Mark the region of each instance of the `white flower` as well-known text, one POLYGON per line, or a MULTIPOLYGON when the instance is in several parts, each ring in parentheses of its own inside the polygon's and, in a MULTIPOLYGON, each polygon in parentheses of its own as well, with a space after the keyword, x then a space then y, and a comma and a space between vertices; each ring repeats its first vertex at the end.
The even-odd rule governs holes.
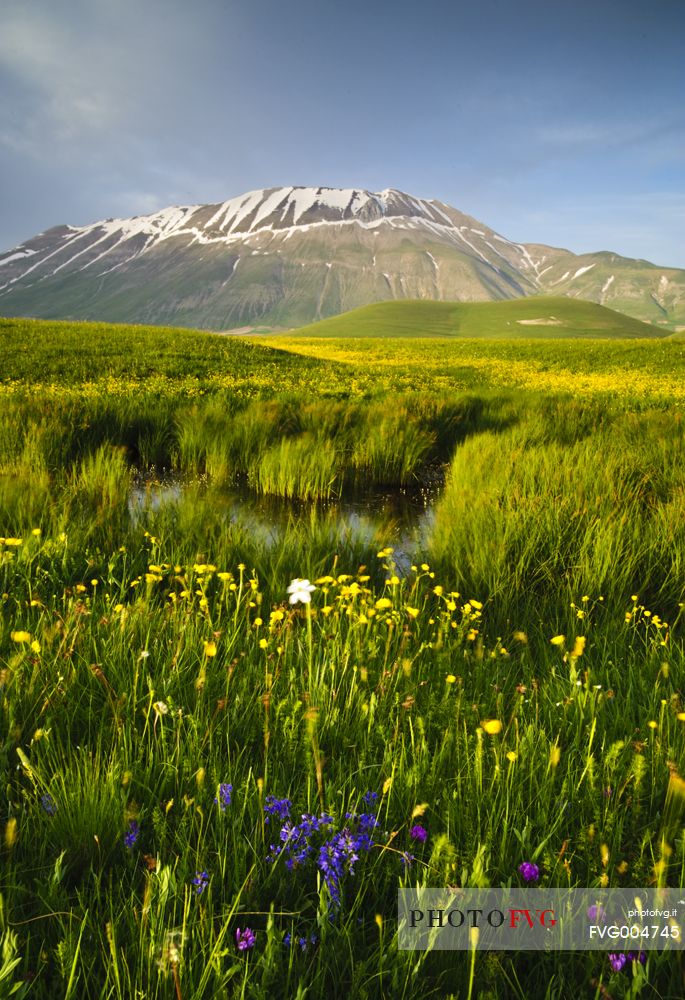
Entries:
POLYGON ((288 601, 292 604, 299 602, 307 604, 311 602, 311 593, 317 588, 307 579, 294 579, 286 590, 290 596, 288 601))

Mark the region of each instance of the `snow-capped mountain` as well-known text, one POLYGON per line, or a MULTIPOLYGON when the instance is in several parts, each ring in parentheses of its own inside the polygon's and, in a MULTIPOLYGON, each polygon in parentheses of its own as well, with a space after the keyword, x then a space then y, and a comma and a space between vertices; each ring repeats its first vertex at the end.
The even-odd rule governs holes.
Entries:
POLYGON ((377 193, 356 189, 287 187, 253 191, 219 204, 176 207, 129 219, 110 219, 82 227, 58 226, 0 255, 0 314, 184 325, 223 330, 248 325, 295 326, 371 302, 397 297, 470 301, 509 298, 550 292, 594 300, 642 319, 674 325, 685 322, 685 272, 603 253, 581 255, 541 245, 516 243, 448 205, 390 189, 377 193))

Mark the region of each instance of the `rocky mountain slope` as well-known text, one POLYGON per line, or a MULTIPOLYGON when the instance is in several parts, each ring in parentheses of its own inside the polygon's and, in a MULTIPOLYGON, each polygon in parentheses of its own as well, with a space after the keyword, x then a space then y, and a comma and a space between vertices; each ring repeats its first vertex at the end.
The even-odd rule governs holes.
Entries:
POLYGON ((439 201, 422 199, 392 189, 377 193, 356 189, 285 187, 251 192, 220 204, 177 207, 130 219, 110 219, 82 227, 58 226, 0 255, 0 315, 184 325, 214 330, 259 325, 290 328, 376 301, 405 298, 462 301, 500 300, 540 294, 566 295, 594 301, 643 320, 672 328, 685 324, 685 272, 603 252, 578 256, 560 248, 512 242, 482 223, 439 201))

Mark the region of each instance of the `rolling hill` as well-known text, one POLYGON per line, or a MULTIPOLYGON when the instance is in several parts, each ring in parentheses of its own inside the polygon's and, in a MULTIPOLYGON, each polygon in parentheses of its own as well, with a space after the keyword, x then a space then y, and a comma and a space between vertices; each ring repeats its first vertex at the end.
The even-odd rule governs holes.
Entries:
POLYGON ((339 338, 343 337, 368 338, 408 337, 523 338, 661 338, 665 335, 663 330, 594 303, 556 296, 546 296, 491 303, 487 302, 472 303, 436 302, 411 300, 376 303, 290 331, 290 336, 339 338))

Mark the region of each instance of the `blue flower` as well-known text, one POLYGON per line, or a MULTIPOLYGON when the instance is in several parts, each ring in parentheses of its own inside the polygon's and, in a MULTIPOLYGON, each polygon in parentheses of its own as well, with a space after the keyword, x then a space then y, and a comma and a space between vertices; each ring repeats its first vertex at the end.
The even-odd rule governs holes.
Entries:
POLYGON ((231 803, 231 797, 233 786, 230 784, 223 783, 219 785, 219 792, 218 797, 215 797, 214 802, 218 805, 223 813, 231 803))
POLYGON ((192 883, 195 887, 196 894, 199 895, 204 891, 209 882, 209 877, 207 871, 205 870, 198 872, 192 880, 192 883))
POLYGON ((42 807, 47 814, 51 816, 56 814, 57 808, 50 794, 46 793, 41 796, 41 803, 42 807))
POLYGON ((286 798, 279 799, 272 795, 267 795, 265 800, 264 811, 266 814, 265 822, 269 824, 270 816, 277 816, 282 822, 290 818, 290 810, 292 806, 292 801, 286 798))
POLYGON ((134 847, 138 839, 139 833, 139 824, 134 820, 129 821, 129 828, 127 833, 124 838, 125 846, 130 849, 134 847))

